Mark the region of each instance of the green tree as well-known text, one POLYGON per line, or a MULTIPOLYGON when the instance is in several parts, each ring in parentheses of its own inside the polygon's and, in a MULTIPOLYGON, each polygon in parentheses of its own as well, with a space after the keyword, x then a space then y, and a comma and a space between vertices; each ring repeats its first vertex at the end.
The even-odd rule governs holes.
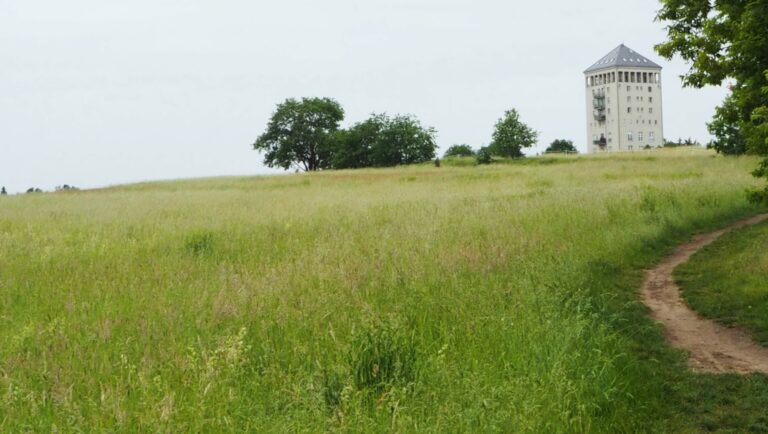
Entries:
POLYGON ((550 153, 578 153, 577 149, 576 149, 571 140, 560 139, 556 139, 548 147, 545 152, 550 153))
POLYGON ((476 162, 480 165, 491 164, 493 159, 492 160, 492 155, 488 147, 481 147, 476 154, 476 162))
MULTIPOLYGON (((746 152, 764 155, 768 154, 768 129, 765 125, 768 120, 768 40, 768 2, 760 0, 661 0, 662 6, 656 18, 667 23, 667 41, 656 46, 657 53, 669 59, 677 54, 691 63, 691 69, 682 77, 684 86, 702 87, 708 85, 719 85, 728 79, 736 82, 730 86, 731 93, 718 110, 709 128, 716 137, 712 147, 725 153, 739 153, 746 152)), ((768 200, 768 196, 763 197, 752 195, 753 200, 768 200)), ((764 171, 756 170, 758 176, 768 176, 764 171)))
POLYGON ((253 143, 253 148, 265 153, 264 163, 270 167, 280 167, 284 169, 295 167, 308 171, 314 171, 329 167, 332 161, 339 125, 344 117, 344 111, 338 102, 329 98, 304 98, 300 101, 289 99, 278 105, 269 122, 265 132, 253 143))
POLYGON ((716 138, 711 143, 711 147, 719 153, 726 155, 738 155, 746 153, 746 142, 740 128, 741 119, 740 114, 733 95, 729 95, 723 102, 721 106, 717 107, 712 122, 707 124, 708 131, 716 138))
POLYGON ((7 195, 7 192, 5 187, 3 186, 0 190, 0 195, 7 195))
POLYGON ((336 169, 340 169, 370 167, 374 165, 373 158, 373 150, 381 132, 387 126, 388 118, 384 115, 378 115, 374 114, 369 119, 358 123, 346 130, 340 130, 337 135, 335 156, 333 158, 332 167, 336 169))
POLYGON ((444 158, 449 157, 468 157, 476 155, 474 151, 469 145, 464 144, 457 144, 449 147, 444 154, 444 158))
POLYGON ((434 159, 437 147, 435 135, 436 129, 429 127, 423 127, 415 117, 408 115, 398 115, 391 118, 385 115, 375 115, 383 125, 371 149, 372 164, 379 167, 392 166, 425 162, 434 159))
POLYGON ((372 114, 370 118, 356 124, 347 130, 340 131, 336 134, 335 151, 331 166, 336 169, 370 167, 384 167, 425 162, 434 158, 436 149, 435 129, 423 127, 416 118, 406 115, 399 115, 392 117, 385 114, 372 114))
POLYGON ((520 120, 517 110, 512 109, 505 112, 504 116, 497 121, 490 146, 488 150, 494 155, 510 158, 518 158, 525 157, 521 149, 530 147, 536 143, 538 135, 536 131, 529 127, 520 120))

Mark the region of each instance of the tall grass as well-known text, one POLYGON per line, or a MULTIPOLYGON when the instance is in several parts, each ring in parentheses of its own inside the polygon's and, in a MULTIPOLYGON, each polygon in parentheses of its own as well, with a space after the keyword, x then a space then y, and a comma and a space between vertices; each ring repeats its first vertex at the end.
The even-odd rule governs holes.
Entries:
POLYGON ((743 200, 755 160, 717 158, 705 151, 679 150, 597 157, 547 158, 546 162, 478 167, 419 167, 247 178, 228 178, 140 184, 95 191, 0 198, 0 431, 117 431, 314 432, 326 430, 357 431, 653 432, 677 427, 673 383, 682 357, 663 348, 658 328, 647 320, 635 294, 642 270, 687 234, 757 211, 743 200))

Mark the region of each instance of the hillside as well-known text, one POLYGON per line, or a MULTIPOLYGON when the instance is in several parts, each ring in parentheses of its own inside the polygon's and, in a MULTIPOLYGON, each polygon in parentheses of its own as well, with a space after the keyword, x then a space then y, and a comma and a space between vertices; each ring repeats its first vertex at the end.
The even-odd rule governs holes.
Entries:
MULTIPOLYGON (((744 200, 756 159, 719 157, 705 150, 680 149, 605 156, 545 158, 485 167, 412 167, 264 177, 224 178, 138 184, 99 190, 0 198, 0 431, 89 431, 258 432, 345 430, 354 431, 649 432, 703 429, 695 415, 708 412, 710 401, 697 395, 722 380, 687 373, 682 354, 668 349, 637 298, 643 270, 689 235, 759 211, 744 200)), ((712 424, 728 424, 713 415, 712 424)))

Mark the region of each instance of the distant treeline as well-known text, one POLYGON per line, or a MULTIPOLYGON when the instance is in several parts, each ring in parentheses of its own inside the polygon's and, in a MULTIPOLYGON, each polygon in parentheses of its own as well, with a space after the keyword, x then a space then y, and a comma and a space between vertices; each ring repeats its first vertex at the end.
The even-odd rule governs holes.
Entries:
MULTIPOLYGON (((54 187, 56 192, 63 191, 72 191, 79 190, 77 187, 65 184, 54 187)), ((44 190, 35 187, 31 187, 26 190, 26 194, 39 193, 43 193, 44 190)), ((0 195, 6 195, 8 194, 4 185, 0 189, 0 195)))
MULTIPOLYGON (((264 153, 264 164, 270 167, 295 168, 307 171, 372 167, 384 167, 426 162, 435 158, 437 148, 435 128, 423 126, 414 115, 402 115, 372 114, 369 118, 346 129, 339 127, 344 118, 344 110, 338 102, 330 98, 304 98, 300 100, 289 99, 278 105, 269 122, 265 132, 255 140, 253 148, 264 153)), ((536 143, 538 133, 520 121, 518 111, 512 109, 505 112, 503 117, 497 120, 490 145, 475 151, 468 147, 472 155, 477 157, 478 163, 490 163, 493 156, 512 158, 524 157, 522 150, 536 143)))

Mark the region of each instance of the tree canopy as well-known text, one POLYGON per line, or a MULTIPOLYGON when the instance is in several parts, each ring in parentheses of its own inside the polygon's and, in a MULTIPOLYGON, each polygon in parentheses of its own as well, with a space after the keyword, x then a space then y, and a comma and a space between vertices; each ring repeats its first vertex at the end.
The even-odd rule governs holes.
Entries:
POLYGON ((308 171, 315 171, 330 166, 340 122, 344 119, 344 111, 338 102, 329 98, 304 98, 301 100, 289 99, 278 105, 268 124, 266 131, 253 144, 254 149, 265 152, 264 162, 267 166, 287 169, 295 167, 308 171))
POLYGON ((253 148, 265 153, 264 163, 269 167, 296 168, 308 171, 370 167, 381 167, 424 162, 433 159, 437 148, 434 128, 424 127, 415 117, 408 115, 398 115, 391 117, 385 114, 374 114, 367 120, 360 122, 345 130, 339 127, 344 117, 344 111, 337 101, 329 98, 304 98, 300 100, 289 99, 278 105, 269 122, 265 132, 253 143, 253 148))
POLYGON ((555 139, 544 152, 551 153, 578 153, 577 149, 576 149, 571 140, 561 139, 555 139))
POLYGON ((491 164, 493 160, 492 155, 487 146, 486 147, 482 147, 477 151, 476 156, 476 162, 480 165, 491 164))
MULTIPOLYGON (((682 78, 684 86, 702 87, 708 85, 720 85, 725 81, 735 81, 730 86, 731 93, 716 111, 713 122, 708 125, 710 132, 716 137, 712 146, 721 153, 736 154, 745 152, 764 155, 768 154, 768 60, 768 2, 761 0, 661 0, 662 6, 656 18, 667 23, 667 41, 656 46, 657 53, 669 59, 677 55, 692 63, 690 69, 682 78)), ((768 201, 768 189, 763 199, 768 201)))
POLYGON ((470 146, 466 144, 456 144, 449 147, 444 154, 444 157, 468 157, 476 155, 474 151, 470 146))
POLYGON ((519 158, 524 156, 522 149, 530 147, 536 143, 538 135, 536 131, 529 127, 520 120, 517 110, 512 109, 505 112, 504 116, 497 121, 491 143, 488 148, 490 152, 494 155, 511 158, 519 158))
POLYGON ((385 126, 386 120, 383 115, 373 115, 368 119, 358 123, 346 130, 340 130, 337 136, 335 152, 332 167, 336 169, 359 168, 373 166, 373 150, 379 137, 380 133, 385 126))
POLYGON ((373 165, 381 167, 424 162, 434 158, 437 147, 435 136, 436 130, 430 127, 423 127, 415 117, 408 115, 400 115, 390 118, 385 115, 379 115, 382 117, 383 127, 380 132, 372 150, 373 160, 373 165))
POLYGON ((385 114, 373 114, 370 118, 353 126, 347 130, 338 134, 332 168, 384 167, 425 162, 434 158, 436 149, 435 129, 423 126, 415 117, 408 115, 398 115, 391 117, 385 114))

